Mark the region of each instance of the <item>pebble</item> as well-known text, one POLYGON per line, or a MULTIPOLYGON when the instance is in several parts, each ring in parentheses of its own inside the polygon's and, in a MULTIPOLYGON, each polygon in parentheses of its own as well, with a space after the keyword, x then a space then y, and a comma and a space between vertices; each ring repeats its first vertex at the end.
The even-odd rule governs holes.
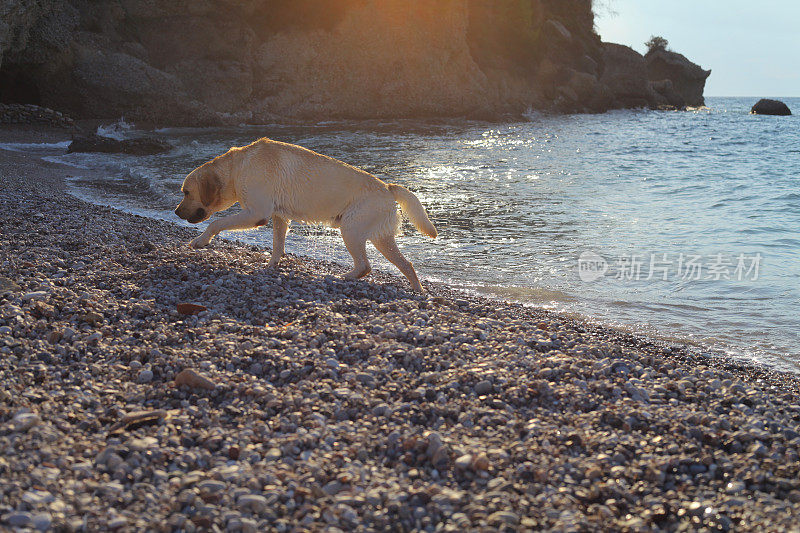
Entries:
POLYGON ((33 515, 31 520, 33 528, 42 531, 47 531, 51 528, 52 522, 52 516, 48 513, 44 512, 42 513, 38 513, 33 515))
POLYGON ((177 303, 176 308, 177 312, 184 315, 196 315, 203 312, 208 309, 204 306, 199 304, 189 303, 177 303))
POLYGON ((39 490, 31 490, 24 493, 21 499, 31 507, 40 507, 54 501, 54 496, 48 492, 39 490))
POLYGON ((282 453, 280 449, 278 448, 272 448, 265 454, 264 459, 268 461, 275 461, 281 458, 282 457, 282 453))
POLYGON ((21 290, 20 286, 12 280, 6 277, 0 276, 0 293, 7 292, 17 292, 21 290))
POLYGON ((8 425, 11 432, 19 433, 20 432, 25 432, 37 425, 40 424, 41 420, 37 414, 24 412, 25 413, 20 413, 13 417, 13 418, 8 425))
POLYGON ((493 387, 491 382, 487 380, 482 380, 475 384, 474 390, 477 395, 483 395, 487 394, 491 391, 493 387))
POLYGON ((725 487, 725 492, 729 494, 737 494, 745 490, 746 486, 744 482, 738 481, 730 481, 725 487))
POLYGON ((461 470, 465 470, 471 468, 473 463, 473 456, 469 454, 460 456, 456 459, 454 463, 456 467, 461 470))
POLYGON ((19 528, 28 526, 32 521, 32 515, 27 512, 12 512, 2 517, 2 521, 9 526, 19 528))
POLYGON ((110 530, 114 530, 126 527, 128 525, 128 521, 125 517, 117 516, 108 521, 108 527, 110 530))
POLYGON ((191 388, 209 390, 213 390, 216 388, 216 384, 211 380, 192 369, 184 369, 176 375, 174 382, 176 386, 187 386, 191 388))
POLYGON ((519 516, 515 513, 511 511, 497 511, 488 516, 488 520, 489 524, 495 525, 504 524, 511 526, 516 526, 520 522, 519 516))
POLYGON ((226 487, 226 483, 216 480, 205 480, 197 483, 197 488, 202 491, 207 492, 215 493, 223 491, 226 487))
POLYGON ((38 301, 45 300, 48 296, 48 292, 44 291, 35 291, 29 292, 24 294, 21 298, 22 302, 33 301, 38 301))
POLYGON ((245 511, 248 511, 260 514, 267 510, 268 504, 267 499, 263 496, 255 494, 247 494, 240 497, 237 502, 239 508, 245 511))
POLYGON ((153 380, 154 376, 154 372, 148 369, 144 369, 139 372, 137 379, 137 383, 144 384, 149 383, 153 380))
POLYGON ((472 466, 475 470, 479 470, 484 471, 490 468, 491 464, 488 458, 485 453, 480 453, 475 457, 473 461, 472 466))

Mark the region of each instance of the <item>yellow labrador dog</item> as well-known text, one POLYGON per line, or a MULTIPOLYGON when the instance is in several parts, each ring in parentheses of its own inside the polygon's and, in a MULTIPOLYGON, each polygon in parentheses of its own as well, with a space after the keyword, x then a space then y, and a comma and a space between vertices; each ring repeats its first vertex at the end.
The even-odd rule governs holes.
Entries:
POLYGON ((343 240, 354 261, 354 268, 344 275, 350 280, 368 275, 371 269, 366 253, 366 241, 370 240, 378 250, 404 274, 415 291, 424 292, 412 264, 400 253, 395 240, 401 221, 395 201, 419 231, 434 239, 438 234, 418 198, 405 187, 385 183, 371 174, 337 160, 298 146, 264 138, 244 147, 235 147, 189 173, 182 185, 184 197, 174 212, 189 223, 198 223, 238 202, 242 209, 240 213, 212 221, 201 235, 191 241, 190 246, 198 248, 208 245, 212 238, 222 231, 248 229, 264 225, 271 219, 273 224, 273 252, 269 265, 276 266, 283 254, 289 223, 294 220, 310 223, 322 223, 340 229, 343 240))

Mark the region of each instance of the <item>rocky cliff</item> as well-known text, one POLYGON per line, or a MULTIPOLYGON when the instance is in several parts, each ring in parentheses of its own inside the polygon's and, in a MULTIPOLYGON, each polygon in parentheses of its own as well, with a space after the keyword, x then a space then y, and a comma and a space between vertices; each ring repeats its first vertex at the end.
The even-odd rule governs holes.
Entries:
POLYGON ((654 49, 644 56, 647 70, 647 75, 656 93, 656 103, 661 105, 666 104, 678 107, 687 106, 704 106, 704 89, 706 80, 710 74, 711 70, 705 70, 688 60, 685 56, 671 51, 660 49, 654 49))
POLYGON ((40 104, 82 118, 125 118, 162 124, 204 124, 348 118, 461 116, 492 118, 538 109, 568 112, 591 112, 626 106, 693 105, 702 100, 703 76, 680 68, 669 56, 648 59, 604 43, 594 31, 591 0, 174 0, 0 0, 0 103, 40 104))

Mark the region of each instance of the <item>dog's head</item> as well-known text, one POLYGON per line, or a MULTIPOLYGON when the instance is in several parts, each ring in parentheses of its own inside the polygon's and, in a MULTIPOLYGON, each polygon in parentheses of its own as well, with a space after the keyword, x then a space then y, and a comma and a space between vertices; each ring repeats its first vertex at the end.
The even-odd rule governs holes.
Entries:
POLYGON ((207 220, 211 215, 220 210, 222 183, 220 176, 212 164, 208 163, 191 172, 185 179, 182 186, 183 199, 175 210, 177 216, 193 224, 207 220))

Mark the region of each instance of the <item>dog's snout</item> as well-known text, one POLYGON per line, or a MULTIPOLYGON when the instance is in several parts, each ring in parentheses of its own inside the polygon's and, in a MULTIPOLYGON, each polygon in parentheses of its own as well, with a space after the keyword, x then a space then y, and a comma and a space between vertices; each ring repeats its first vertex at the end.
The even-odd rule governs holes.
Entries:
POLYGON ((205 208, 198 208, 192 215, 185 218, 188 222, 193 223, 197 223, 205 219, 206 213, 205 208))

